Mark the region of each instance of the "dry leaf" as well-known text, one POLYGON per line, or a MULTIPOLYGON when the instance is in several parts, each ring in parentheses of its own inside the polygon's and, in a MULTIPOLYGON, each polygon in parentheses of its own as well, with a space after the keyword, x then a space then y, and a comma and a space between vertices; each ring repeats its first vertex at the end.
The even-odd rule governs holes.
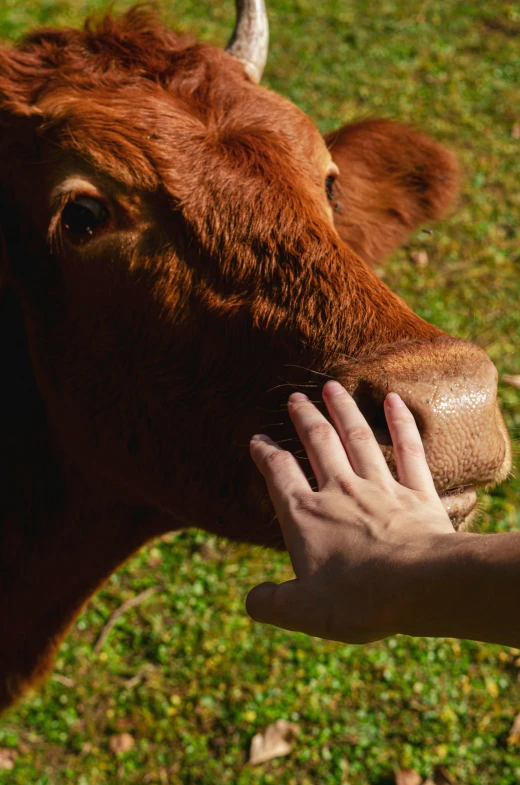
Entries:
POLYGON ((512 138, 515 139, 520 139, 520 123, 516 123, 513 125, 512 132, 512 138))
POLYGON ((112 736, 109 743, 110 749, 115 755, 120 755, 131 750, 135 746, 135 741, 131 734, 127 733, 123 733, 119 735, 112 736))
POLYGON ((73 688, 76 684, 74 680, 67 677, 61 674, 57 673, 53 673, 51 677, 56 682, 61 684, 66 687, 73 688))
POLYGON ((418 773, 413 770, 400 770, 396 775, 396 785, 421 785, 422 781, 422 777, 418 773))
POLYGON ((509 744, 516 745, 520 744, 520 713, 518 713, 515 718, 512 726, 510 730, 509 735, 507 740, 509 744))
POLYGON ((148 567, 153 568, 159 567, 163 561, 163 557, 161 551, 157 548, 152 548, 148 555, 147 562, 148 567))
POLYGON ((505 383, 518 389, 520 389, 520 375, 504 375, 501 380, 505 383))
POLYGON ((211 542, 206 541, 201 544, 199 551, 201 558, 207 561, 214 561, 220 558, 220 554, 218 550, 211 542))
POLYGON ((456 785, 455 779, 452 776, 444 766, 440 766, 435 769, 433 779, 434 785, 456 785))
POLYGON ((427 252, 424 250, 420 250, 416 251, 411 251, 410 256, 411 260, 415 263, 417 267, 424 268, 428 266, 429 262, 429 258, 427 252))
POLYGON ((254 736, 251 742, 249 763, 254 766, 289 754, 292 750, 296 737, 300 730, 299 725, 283 720, 278 720, 267 728, 263 734, 259 733, 254 736))
POLYGON ((0 770, 12 770, 17 756, 16 750, 5 748, 0 748, 0 770))

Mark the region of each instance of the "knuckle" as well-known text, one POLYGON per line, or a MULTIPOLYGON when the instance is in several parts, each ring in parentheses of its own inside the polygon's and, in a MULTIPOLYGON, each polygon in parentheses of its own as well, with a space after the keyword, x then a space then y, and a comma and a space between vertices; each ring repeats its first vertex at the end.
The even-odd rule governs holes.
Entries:
POLYGON ((405 440, 407 441, 398 442, 395 448, 398 453, 405 455, 409 455, 413 457, 420 457, 424 456, 424 448, 421 441, 417 441, 405 440))
POLYGON ((336 480, 336 484, 339 490, 345 495, 353 498, 357 496, 358 489, 355 482, 348 478, 342 477, 338 477, 336 480))
POLYGON ((316 514, 319 508, 319 500, 318 495, 312 491, 295 491, 291 497, 291 504, 292 512, 297 515, 300 514, 309 514, 311 515, 316 514))
POLYGON ((358 405, 351 395, 340 395, 334 397, 334 403, 337 408, 345 409, 350 409, 354 411, 358 409, 358 405))
POLYGON ((264 463, 268 468, 272 469, 276 469, 289 464, 293 459, 293 457, 291 453, 285 450, 279 449, 275 449, 267 454, 264 459, 264 463))
POLYGON ((359 425, 361 426, 356 426, 347 430, 346 435, 346 439, 350 442, 361 442, 368 441, 374 438, 374 434, 368 427, 359 425))
POLYGON ((327 441, 332 438, 334 434, 334 430, 330 424, 326 422, 317 422, 308 426, 305 433, 307 438, 312 441, 327 441))

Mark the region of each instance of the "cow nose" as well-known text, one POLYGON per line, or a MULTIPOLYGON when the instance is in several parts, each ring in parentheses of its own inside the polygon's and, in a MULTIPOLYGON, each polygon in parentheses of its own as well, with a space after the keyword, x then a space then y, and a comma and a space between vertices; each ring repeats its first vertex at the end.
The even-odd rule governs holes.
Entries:
POLYGON ((395 470, 391 441, 384 415, 383 403, 388 391, 398 392, 415 417, 424 444, 427 460, 439 492, 475 485, 485 485, 502 481, 511 469, 511 448, 506 428, 497 404, 497 369, 481 349, 464 341, 452 340, 438 340, 424 344, 404 345, 370 360, 355 384, 349 385, 354 397, 375 433, 391 469, 395 470))

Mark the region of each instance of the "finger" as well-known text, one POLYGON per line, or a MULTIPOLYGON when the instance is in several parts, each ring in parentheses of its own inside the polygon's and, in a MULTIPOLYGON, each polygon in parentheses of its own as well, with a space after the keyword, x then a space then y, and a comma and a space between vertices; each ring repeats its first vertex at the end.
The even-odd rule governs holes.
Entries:
POLYGON ((295 393, 289 397, 288 410, 292 421, 302 442, 317 480, 319 489, 342 474, 347 475, 352 475, 352 471, 346 454, 336 430, 303 393, 295 393))
POLYGON ((432 476, 426 460, 423 444, 413 415, 397 393, 389 393, 386 398, 384 406, 385 414, 392 440, 399 483, 413 490, 436 494, 435 488, 432 476))
POLYGON ((250 451, 254 462, 266 481, 269 495, 282 526, 285 520, 284 512, 291 497, 300 492, 311 492, 310 485, 297 461, 291 453, 281 448, 266 435, 260 434, 253 437, 250 443, 250 451))
POLYGON ((292 580, 279 585, 272 583, 263 583, 250 590, 246 600, 246 610, 253 620, 291 631, 296 631, 321 638, 349 643, 366 643, 386 637, 394 632, 357 624, 351 624, 345 616, 337 613, 337 602, 320 593, 314 591, 297 580, 292 580))
POLYGON ((365 479, 390 478, 391 474, 372 430, 354 400, 339 382, 331 381, 326 383, 323 390, 323 397, 331 417, 346 451, 351 465, 357 475, 365 479))
POLYGON ((264 583, 257 586, 250 591, 246 600, 246 610, 252 619, 259 622, 276 626, 288 630, 301 632, 321 637, 326 637, 333 632, 328 629, 328 619, 322 598, 319 599, 309 591, 304 589, 298 580, 292 580, 279 585, 272 583, 264 583))

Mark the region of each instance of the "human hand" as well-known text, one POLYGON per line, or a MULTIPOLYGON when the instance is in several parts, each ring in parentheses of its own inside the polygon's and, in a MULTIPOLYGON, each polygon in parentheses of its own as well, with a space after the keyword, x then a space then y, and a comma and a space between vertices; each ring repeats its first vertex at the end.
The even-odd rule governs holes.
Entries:
POLYGON ((393 478, 372 432, 353 399, 337 381, 325 384, 323 395, 334 428, 303 393, 295 393, 289 399, 288 410, 308 457, 318 484, 318 492, 313 490, 295 458, 263 434, 251 440, 251 456, 264 477, 283 532, 296 578, 283 584, 264 583, 254 588, 247 597, 247 612, 255 620, 329 639, 347 642, 364 643, 405 631, 409 594, 413 585, 412 577, 441 537, 455 533, 437 493, 426 461, 420 436, 412 414, 397 394, 391 392, 385 400, 385 415, 393 442, 398 481, 393 478))

